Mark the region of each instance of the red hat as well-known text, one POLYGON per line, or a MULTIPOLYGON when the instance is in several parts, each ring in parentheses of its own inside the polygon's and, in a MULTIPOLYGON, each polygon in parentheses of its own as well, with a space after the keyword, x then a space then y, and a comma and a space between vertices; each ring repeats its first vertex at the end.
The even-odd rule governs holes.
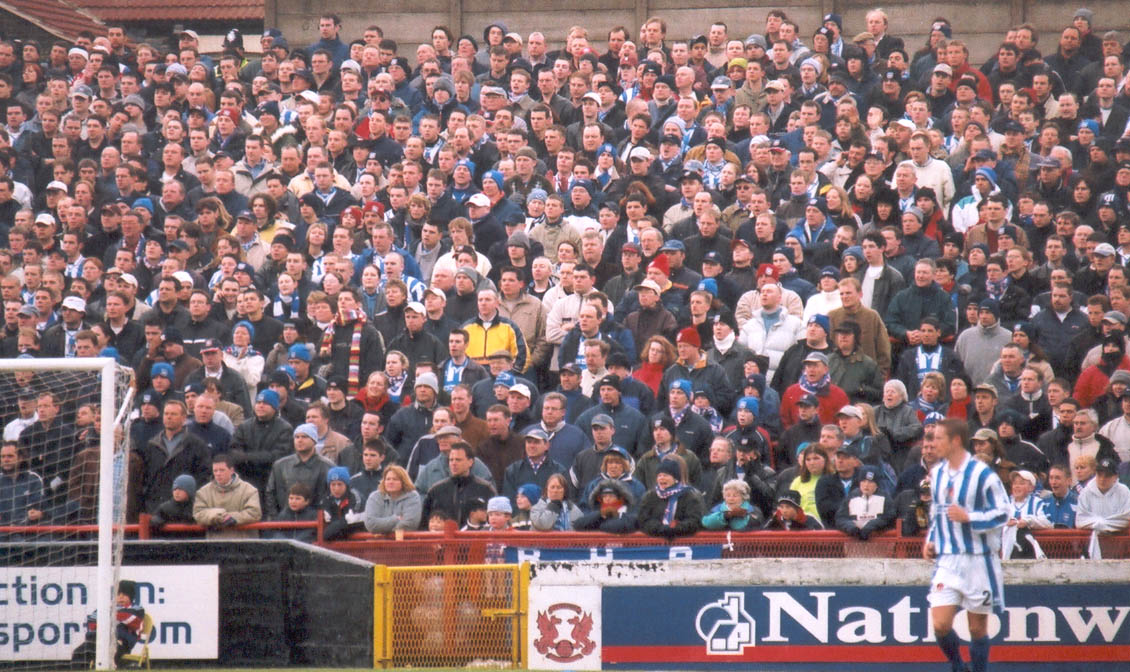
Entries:
POLYGON ((686 343, 701 349, 701 339, 697 330, 693 327, 687 327, 678 332, 676 343, 686 343))
POLYGON ((363 217, 362 209, 357 206, 352 206, 345 209, 342 214, 348 213, 349 215, 353 217, 354 221, 359 224, 363 217))
POLYGON ((378 215, 383 217, 384 211, 384 207, 382 203, 378 201, 370 201, 363 206, 362 209, 363 213, 376 212, 378 215))
POLYGON ((670 276, 670 268, 668 258, 663 254, 659 254, 648 266, 649 270, 653 268, 661 272, 665 276, 670 276))
POLYGON ((239 113, 235 110, 230 108, 224 108, 216 112, 216 116, 223 116, 229 118, 233 123, 238 125, 240 121, 239 113))
POLYGON ((758 266, 757 276, 758 278, 765 277, 771 277, 775 283, 779 281, 779 272, 773 264, 763 263, 758 266))

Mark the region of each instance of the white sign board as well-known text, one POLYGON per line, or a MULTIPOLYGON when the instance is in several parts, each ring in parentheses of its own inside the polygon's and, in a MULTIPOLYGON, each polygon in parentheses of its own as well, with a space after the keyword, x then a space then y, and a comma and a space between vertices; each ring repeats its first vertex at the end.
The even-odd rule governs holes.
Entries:
POLYGON ((601 586, 531 586, 529 593, 528 642, 528 662, 530 669, 563 670, 599 670, 601 666, 601 586))
MULTIPOLYGON (((96 610, 95 590, 97 567, 32 567, 28 568, 0 568, 0 661, 68 660, 85 638, 87 617, 96 610)), ((119 577, 137 582, 140 604, 155 622, 149 654, 153 660, 184 659, 214 659, 218 657, 219 603, 218 594, 219 568, 215 565, 179 565, 175 566, 122 566, 119 577)), ((133 653, 141 652, 139 644, 133 653)))

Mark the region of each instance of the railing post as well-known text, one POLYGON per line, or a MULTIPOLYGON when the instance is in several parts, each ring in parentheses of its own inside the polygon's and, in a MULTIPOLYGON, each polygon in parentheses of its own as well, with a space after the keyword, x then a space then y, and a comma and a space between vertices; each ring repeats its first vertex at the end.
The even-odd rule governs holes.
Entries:
POLYGON ((139 515, 138 526, 138 536, 139 540, 151 540, 151 515, 147 513, 142 513, 139 515))
POLYGON ((320 545, 324 544, 324 517, 320 514, 316 516, 316 543, 320 545))

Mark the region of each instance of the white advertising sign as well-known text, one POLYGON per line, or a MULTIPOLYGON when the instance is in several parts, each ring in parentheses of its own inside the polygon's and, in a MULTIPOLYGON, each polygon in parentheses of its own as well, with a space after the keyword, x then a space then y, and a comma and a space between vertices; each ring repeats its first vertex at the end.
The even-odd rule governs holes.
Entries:
MULTIPOLYGON (((95 588, 97 568, 93 567, 0 568, 0 661, 68 660, 85 638, 87 617, 96 610, 95 588)), ((219 570, 217 565, 180 565, 176 566, 122 566, 119 577, 137 582, 140 604, 155 622, 149 654, 153 660, 186 659, 214 659, 218 657, 219 601, 219 570)), ((133 652, 140 653, 140 643, 133 652)))
POLYGON ((528 664, 531 669, 599 670, 601 666, 601 586, 545 586, 531 585, 529 592, 528 643, 528 664))

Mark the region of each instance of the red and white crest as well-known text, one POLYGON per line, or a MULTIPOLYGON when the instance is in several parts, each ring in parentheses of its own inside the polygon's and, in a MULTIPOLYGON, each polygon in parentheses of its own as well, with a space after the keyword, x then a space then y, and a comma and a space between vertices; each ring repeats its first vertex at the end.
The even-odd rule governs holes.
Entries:
POLYGON ((590 638, 593 628, 593 619, 591 614, 582 610, 578 605, 566 603, 555 603, 544 611, 539 611, 536 618, 539 637, 532 643, 536 651, 550 660, 562 663, 577 661, 593 652, 597 644, 590 638), (564 625, 571 626, 567 637, 562 635, 560 626, 564 625))

